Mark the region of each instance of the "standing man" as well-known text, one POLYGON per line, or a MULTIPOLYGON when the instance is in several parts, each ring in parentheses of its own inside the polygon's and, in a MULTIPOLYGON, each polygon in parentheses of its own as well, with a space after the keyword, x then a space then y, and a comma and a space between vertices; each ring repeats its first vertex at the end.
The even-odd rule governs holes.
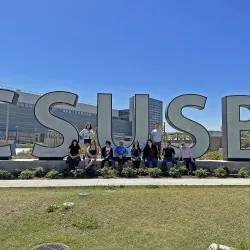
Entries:
POLYGON ((152 136, 152 140, 155 145, 156 145, 158 152, 158 157, 160 161, 161 159, 161 144, 162 142, 163 132, 159 127, 159 123, 156 123, 155 128, 152 132, 151 134, 152 136))

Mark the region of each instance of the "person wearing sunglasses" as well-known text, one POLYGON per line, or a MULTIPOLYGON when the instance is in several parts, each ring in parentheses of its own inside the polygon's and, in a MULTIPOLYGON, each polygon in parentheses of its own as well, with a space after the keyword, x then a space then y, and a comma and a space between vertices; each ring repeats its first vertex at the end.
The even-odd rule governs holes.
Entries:
POLYGON ((192 169, 192 171, 195 171, 196 169, 196 165, 194 160, 193 157, 190 147, 188 147, 184 141, 180 143, 182 144, 181 145, 179 153, 179 160, 178 158, 179 162, 181 158, 182 158, 185 164, 185 165, 189 171, 191 171, 189 167, 191 163, 192 169))

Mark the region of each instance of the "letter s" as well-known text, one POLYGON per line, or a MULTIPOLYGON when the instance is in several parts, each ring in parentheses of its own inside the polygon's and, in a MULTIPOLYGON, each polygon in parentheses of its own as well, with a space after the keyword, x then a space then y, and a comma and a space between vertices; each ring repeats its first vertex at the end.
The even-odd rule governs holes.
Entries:
POLYGON ((63 119, 57 117, 51 112, 51 108, 57 105, 69 105, 75 107, 78 99, 78 95, 69 92, 61 91, 54 91, 56 92, 51 92, 44 95, 39 98, 36 103, 34 111, 35 112, 35 116, 39 123, 48 128, 56 131, 63 135, 63 142, 60 146, 54 147, 49 147, 45 146, 35 143, 32 154, 40 159, 63 159, 68 153, 68 148, 74 138, 79 141, 79 134, 77 128, 72 124, 68 122, 63 119))
POLYGON ((209 148, 210 142, 210 137, 208 132, 205 127, 198 123, 187 118, 182 115, 182 109, 186 107, 191 107, 202 110, 205 106, 207 98, 204 96, 193 94, 182 95, 177 97, 171 101, 166 109, 165 114, 166 119, 170 126, 174 128, 183 132, 186 132, 192 135, 196 138, 196 144, 192 148, 193 158, 197 158, 201 156, 206 153, 209 148))
MULTIPOLYGON (((0 101, 3 102, 11 104, 16 105, 19 97, 19 94, 14 91, 10 90, 2 89, 0 89, 0 101)), ((10 144, 8 145, 0 146, 0 159, 9 159, 12 155, 11 146, 10 144)))

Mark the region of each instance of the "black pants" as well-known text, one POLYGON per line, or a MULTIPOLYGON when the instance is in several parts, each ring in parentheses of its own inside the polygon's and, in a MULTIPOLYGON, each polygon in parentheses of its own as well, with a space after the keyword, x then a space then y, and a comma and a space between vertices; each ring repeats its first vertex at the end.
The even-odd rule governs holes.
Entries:
POLYGON ((133 165, 133 168, 138 168, 136 169, 140 168, 141 159, 136 160, 138 161, 132 161, 133 165))
POLYGON ((108 162, 110 168, 112 165, 112 159, 106 158, 108 159, 103 159, 101 163, 101 168, 103 168, 106 161, 107 162, 108 162))
POLYGON ((191 158, 184 158, 183 161, 184 159, 185 166, 186 166, 188 170, 190 170, 189 166, 191 163, 192 167, 192 171, 195 171, 196 170, 196 166, 195 162, 193 162, 192 163, 191 158))
POLYGON ((69 164, 69 169, 72 170, 74 170, 78 165, 81 160, 81 158, 79 157, 77 157, 73 159, 69 156, 68 155, 67 162, 68 166, 69 164))

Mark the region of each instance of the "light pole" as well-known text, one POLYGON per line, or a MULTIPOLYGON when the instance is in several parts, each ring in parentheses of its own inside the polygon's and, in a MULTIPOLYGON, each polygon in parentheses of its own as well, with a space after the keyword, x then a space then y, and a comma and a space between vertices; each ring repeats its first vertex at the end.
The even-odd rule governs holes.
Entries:
POLYGON ((18 144, 18 126, 14 126, 16 127, 16 141, 18 144))
POLYGON ((7 104, 7 108, 6 121, 6 144, 8 144, 9 134, 9 103, 5 103, 7 104))

